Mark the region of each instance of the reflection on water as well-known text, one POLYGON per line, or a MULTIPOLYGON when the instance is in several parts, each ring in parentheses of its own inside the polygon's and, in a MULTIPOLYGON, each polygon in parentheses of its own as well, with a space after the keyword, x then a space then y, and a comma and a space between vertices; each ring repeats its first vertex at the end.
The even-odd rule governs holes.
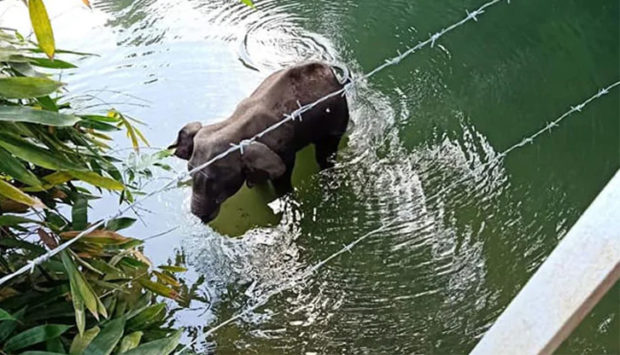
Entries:
MULTIPOLYGON (((605 97, 555 132, 508 156, 506 160, 480 169, 501 150, 542 126, 570 105, 618 76, 618 2, 593 5, 584 0, 567 1, 554 0, 540 4, 518 2, 488 11, 480 21, 457 30, 432 49, 424 50, 360 87, 350 96, 352 123, 335 168, 318 173, 310 150, 300 153, 294 177, 295 192, 277 200, 267 187, 244 189, 229 201, 211 227, 200 224, 189 212, 189 188, 173 190, 147 203, 142 225, 132 226, 134 235, 145 237, 178 226, 173 233, 147 241, 145 253, 157 262, 181 258, 191 267, 185 282, 195 285, 197 298, 187 309, 176 311, 174 324, 187 327, 186 341, 248 307, 252 302, 298 276, 358 237, 396 218, 399 223, 357 245, 353 250, 331 261, 316 273, 216 333, 195 350, 222 353, 467 353, 555 246, 615 170, 620 130, 618 96, 605 97)), ((79 1, 48 0, 59 46, 102 55, 79 59, 80 69, 67 71, 62 77, 82 106, 105 110, 113 106, 149 122, 145 132, 155 147, 167 146, 184 123, 198 119, 208 124, 221 120, 272 71, 302 60, 317 59, 347 63, 354 76, 367 71, 388 56, 451 23, 477 4, 471 1, 315 1, 277 0, 257 1, 256 11, 232 0, 203 1, 141 0, 93 1, 93 12, 79 5, 79 1)), ((617 285, 570 340, 562 352, 593 353, 620 350, 614 337, 619 323, 613 297, 617 285)), ((0 2, 3 26, 27 27, 26 12, 19 0, 0 2)), ((105 216, 112 206, 101 201, 94 209, 105 216)), ((177 170, 185 169, 185 161, 170 160, 177 170)), ((123 137, 117 138, 118 149, 128 146, 123 137)))

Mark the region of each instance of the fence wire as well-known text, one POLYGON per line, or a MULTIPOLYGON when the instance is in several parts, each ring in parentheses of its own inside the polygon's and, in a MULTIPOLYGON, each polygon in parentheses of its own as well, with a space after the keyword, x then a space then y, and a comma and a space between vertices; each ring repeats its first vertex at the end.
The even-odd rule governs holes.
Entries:
MULTIPOLYGON (((254 311, 262 306, 272 297, 290 289, 306 279, 330 261, 347 252, 351 252, 354 247, 366 239, 383 231, 387 230, 391 227, 396 226, 399 221, 400 217, 395 217, 377 228, 359 237, 326 258, 320 261, 296 277, 291 278, 288 282, 258 298, 253 305, 225 320, 215 326, 210 328, 180 350, 174 354, 181 354, 195 344, 206 339, 210 335, 225 326, 254 311)), ((572 106, 569 110, 534 133, 511 146, 483 164, 479 165, 476 169, 483 169, 503 159, 511 152, 532 143, 538 137, 546 132, 550 132, 569 116, 576 112, 581 112, 588 104, 604 95, 608 94, 610 90, 620 85, 620 81, 617 81, 612 84, 600 90, 595 94, 576 106, 572 106)), ((472 175, 466 175, 462 178, 458 179, 447 185, 438 192, 426 198, 427 202, 441 195, 452 187, 470 178, 472 175)))
MULTIPOLYGON (((36 266, 48 260, 55 255, 66 249, 86 235, 91 233, 112 219, 118 218, 146 200, 178 184, 195 173, 236 151, 242 152, 244 147, 289 122, 302 119, 303 114, 329 99, 349 92, 353 86, 369 78, 388 67, 399 64, 402 60, 427 45, 434 46, 437 40, 449 32, 472 20, 477 21, 479 16, 484 13, 486 9, 505 0, 491 0, 472 12, 466 10, 466 16, 461 20, 431 35, 425 40, 404 52, 387 60, 382 64, 366 74, 353 79, 342 88, 327 95, 311 103, 302 105, 298 102, 299 107, 291 113, 284 115, 284 119, 269 127, 250 138, 236 143, 231 141, 231 147, 217 155, 208 161, 187 171, 181 173, 158 189, 147 194, 125 207, 119 208, 117 212, 95 223, 81 232, 77 236, 40 256, 31 260, 25 265, 11 274, 6 275, 0 279, 0 286, 15 277, 29 271, 32 272, 36 266)), ((510 4, 510 0, 505 1, 510 4)))
MULTIPOLYGON (((33 271, 35 267, 69 247, 84 236, 91 233, 109 221, 122 216, 146 200, 169 189, 208 166, 236 151, 243 152, 244 147, 287 123, 302 119, 303 114, 329 99, 337 96, 346 94, 355 85, 371 77, 388 67, 397 65, 405 58, 426 46, 433 47, 441 37, 464 24, 470 21, 478 21, 478 16, 482 15, 486 9, 504 0, 492 0, 484 4, 474 11, 466 11, 466 16, 461 20, 431 35, 424 41, 393 57, 366 74, 353 79, 341 89, 326 95, 311 103, 304 105, 299 104, 298 108, 292 112, 284 115, 284 119, 252 137, 236 143, 232 142, 230 148, 217 155, 208 161, 186 172, 181 173, 161 187, 151 192, 107 217, 100 220, 81 232, 77 236, 40 256, 33 259, 16 271, 1 278, 0 285, 26 272, 33 271)), ((180 354, 219 329, 229 324, 264 305, 270 298, 287 290, 309 277, 327 263, 345 252, 349 252, 358 244, 366 239, 395 225, 400 218, 396 217, 379 227, 357 238, 338 251, 309 268, 299 276, 260 297, 252 306, 209 329, 175 354, 180 354)), ((572 107, 566 112, 532 135, 525 138, 497 155, 492 159, 476 168, 482 169, 506 157, 510 152, 532 143, 539 136, 554 129, 562 121, 575 112, 581 112, 586 105, 606 94, 612 89, 620 85, 620 80, 600 90, 595 94, 580 104, 572 107)), ((454 181, 427 199, 431 199, 440 195, 451 187, 468 179, 469 175, 454 181)), ((510 4, 510 0, 505 1, 510 4)))

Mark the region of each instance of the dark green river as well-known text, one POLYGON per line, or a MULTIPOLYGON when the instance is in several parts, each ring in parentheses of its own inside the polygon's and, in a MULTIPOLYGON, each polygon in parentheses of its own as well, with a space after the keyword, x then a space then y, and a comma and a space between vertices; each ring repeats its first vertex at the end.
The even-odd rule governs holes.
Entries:
MULTIPOLYGON (((189 212, 190 188, 176 189, 148 201, 130 235, 142 238, 173 230, 147 242, 144 253, 156 263, 182 259, 190 269, 184 279, 203 298, 174 313, 173 325, 187 327, 185 342, 252 306, 257 299, 294 279, 347 244, 389 222, 395 222, 326 263, 312 275, 194 345, 197 353, 238 354, 462 354, 470 351, 620 167, 620 92, 617 88, 566 119, 559 126, 491 164, 486 163, 620 77, 620 2, 616 0, 514 0, 489 7, 485 13, 394 66, 361 83, 349 96, 352 121, 335 168, 318 174, 308 151, 301 153, 295 175, 295 192, 273 202, 268 187, 242 191, 224 206, 221 216, 209 227, 201 225, 189 212)), ((303 60, 318 59, 346 63, 355 78, 462 18, 484 2, 475 0, 390 0, 258 0, 254 10, 234 0, 92 0, 92 12, 75 0, 48 0, 58 47, 100 54, 78 60, 79 68, 62 74, 71 94, 93 110, 115 107, 148 123, 144 130, 153 147, 164 147, 175 139, 178 128, 190 121, 216 122, 224 118, 272 71, 303 60)), ((616 284, 558 351, 562 354, 620 354, 620 286, 616 284)), ((17 0, 0 1, 1 25, 27 28, 27 9, 17 0)), ((112 211, 116 204, 99 202, 94 209, 103 216, 112 211)), ((116 138, 117 149, 127 148, 130 142, 123 135, 116 138)), ((170 175, 162 171, 160 178, 147 183, 154 189, 170 175)), ((182 160, 167 159, 179 171, 186 169, 182 160)))

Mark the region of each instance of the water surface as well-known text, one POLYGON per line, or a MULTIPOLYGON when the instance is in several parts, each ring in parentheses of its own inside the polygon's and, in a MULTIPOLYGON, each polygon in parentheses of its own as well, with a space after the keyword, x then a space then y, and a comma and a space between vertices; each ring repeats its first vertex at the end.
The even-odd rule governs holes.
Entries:
MULTIPOLYGON (((156 263, 183 259, 190 268, 186 282, 200 281, 198 292, 210 302, 193 302, 190 309, 175 312, 174 325, 188 327, 186 341, 245 309, 259 297, 282 285, 359 237, 389 221, 397 222, 324 265, 317 273, 195 346, 197 352, 238 353, 446 353, 455 354, 469 352, 620 166, 620 101, 617 89, 568 119, 558 128, 494 164, 484 164, 598 90, 620 78, 620 10, 618 1, 554 0, 538 2, 513 1, 490 8, 476 23, 467 24, 406 60, 365 82, 350 95, 352 123, 335 168, 318 174, 309 156, 301 157, 295 177, 296 192, 267 206, 269 192, 243 191, 214 229, 200 225, 188 212, 189 188, 173 190, 144 204, 140 222, 129 232, 142 238, 175 228, 172 232, 147 242, 145 253, 156 263), (242 234, 233 239, 223 234, 242 234)), ((255 10, 233 1, 93 0, 93 11, 81 7, 79 1, 48 0, 59 47, 101 54, 78 60, 80 69, 65 72, 62 77, 83 108, 105 111, 112 106, 148 122, 145 132, 155 148, 172 143, 179 128, 188 121, 216 122, 222 119, 272 71, 306 59, 345 62, 356 76, 371 70, 385 59, 455 22, 482 3, 474 1, 377 1, 279 0, 257 1, 255 10)), ((617 284, 562 347, 559 353, 620 353, 618 300, 620 288, 617 284)), ((19 1, 0 2, 2 25, 23 27, 28 13, 19 1)), ((96 204, 97 215, 113 211, 112 203, 96 204)), ((185 168, 182 161, 169 160, 178 171, 185 168)), ((119 135, 118 149, 129 146, 119 135)))

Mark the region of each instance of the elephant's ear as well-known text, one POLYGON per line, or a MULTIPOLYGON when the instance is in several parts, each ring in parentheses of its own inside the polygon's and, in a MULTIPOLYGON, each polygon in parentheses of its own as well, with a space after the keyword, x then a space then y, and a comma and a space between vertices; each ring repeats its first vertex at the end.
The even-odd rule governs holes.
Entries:
POLYGON ((176 141, 167 148, 170 149, 175 149, 174 155, 180 158, 185 160, 189 160, 193 152, 194 146, 194 137, 202 127, 202 124, 199 122, 193 122, 184 126, 179 132, 176 141))
POLYGON ((262 182, 268 179, 274 179, 283 175, 286 170, 286 166, 280 157, 272 150, 262 143, 258 142, 253 142, 245 147, 241 158, 246 178, 250 186, 257 183, 262 182))

